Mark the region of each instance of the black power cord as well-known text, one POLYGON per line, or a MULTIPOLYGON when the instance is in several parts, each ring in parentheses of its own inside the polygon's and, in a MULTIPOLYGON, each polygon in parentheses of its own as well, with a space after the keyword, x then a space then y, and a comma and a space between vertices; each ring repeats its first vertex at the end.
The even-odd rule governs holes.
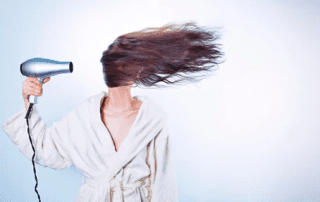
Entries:
POLYGON ((30 103, 29 106, 28 110, 25 117, 27 124, 28 129, 27 127, 27 129, 29 137, 30 142, 34 153, 32 159, 33 168, 36 181, 35 192, 36 192, 38 196, 39 202, 41 202, 40 196, 37 190, 38 182, 36 174, 35 164, 34 161, 35 155, 35 151, 32 141, 30 134, 29 127, 29 123, 28 119, 31 111, 32 111, 32 106, 33 108, 34 103, 30 103))

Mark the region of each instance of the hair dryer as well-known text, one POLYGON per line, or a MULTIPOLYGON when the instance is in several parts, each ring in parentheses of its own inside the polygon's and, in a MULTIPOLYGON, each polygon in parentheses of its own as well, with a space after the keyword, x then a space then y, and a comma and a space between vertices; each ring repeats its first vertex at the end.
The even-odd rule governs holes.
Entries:
MULTIPOLYGON (((31 76, 37 78, 43 85, 43 80, 44 78, 53 76, 59 74, 68 73, 72 73, 73 71, 73 66, 72 62, 63 62, 52 60, 41 58, 35 58, 27 60, 20 65, 20 70, 23 76, 31 76)), ((37 104, 37 96, 29 96, 28 100, 29 102, 30 103, 37 104)))

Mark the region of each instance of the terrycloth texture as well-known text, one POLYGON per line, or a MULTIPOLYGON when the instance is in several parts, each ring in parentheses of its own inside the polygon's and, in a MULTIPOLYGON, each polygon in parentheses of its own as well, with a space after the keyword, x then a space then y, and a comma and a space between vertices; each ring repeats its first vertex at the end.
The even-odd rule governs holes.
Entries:
MULTIPOLYGON (((166 123, 166 115, 163 109, 146 96, 139 96, 133 97, 143 102, 128 135, 117 152, 107 129, 100 118, 100 102, 104 95, 109 95, 105 91, 91 97, 70 112, 61 120, 55 123, 48 129, 40 116, 35 105, 31 113, 29 121, 32 140, 36 151, 35 162, 42 166, 61 169, 73 166, 83 175, 82 185, 77 194, 76 202, 144 202, 169 202, 178 201, 175 172, 172 156, 171 142, 166 123)), ((33 153, 27 132, 25 116, 26 110, 22 109, 6 121, 2 127, 12 141, 25 156, 31 161, 33 153)))

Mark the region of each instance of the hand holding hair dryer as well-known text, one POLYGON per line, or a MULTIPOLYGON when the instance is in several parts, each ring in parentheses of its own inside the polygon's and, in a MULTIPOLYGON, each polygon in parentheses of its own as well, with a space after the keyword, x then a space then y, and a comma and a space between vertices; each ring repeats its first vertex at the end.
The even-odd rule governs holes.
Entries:
MULTIPOLYGON (((63 62, 42 58, 35 58, 27 60, 20 65, 20 70, 22 74, 23 75, 28 77, 29 76, 37 78, 43 85, 43 80, 44 78, 54 76, 59 74, 68 73, 72 73, 73 71, 73 63, 71 62, 63 62)), ((29 102, 30 103, 37 104, 37 96, 29 96, 28 100, 29 102)))

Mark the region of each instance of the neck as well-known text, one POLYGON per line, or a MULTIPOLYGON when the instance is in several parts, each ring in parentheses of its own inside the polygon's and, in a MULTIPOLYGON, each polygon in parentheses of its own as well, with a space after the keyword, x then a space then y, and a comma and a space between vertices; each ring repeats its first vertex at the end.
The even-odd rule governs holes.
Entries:
POLYGON ((118 112, 130 110, 132 109, 133 105, 134 98, 132 98, 130 90, 131 90, 131 86, 120 86, 122 87, 118 87, 108 88, 108 96, 105 101, 105 104, 103 108, 104 110, 118 112))

